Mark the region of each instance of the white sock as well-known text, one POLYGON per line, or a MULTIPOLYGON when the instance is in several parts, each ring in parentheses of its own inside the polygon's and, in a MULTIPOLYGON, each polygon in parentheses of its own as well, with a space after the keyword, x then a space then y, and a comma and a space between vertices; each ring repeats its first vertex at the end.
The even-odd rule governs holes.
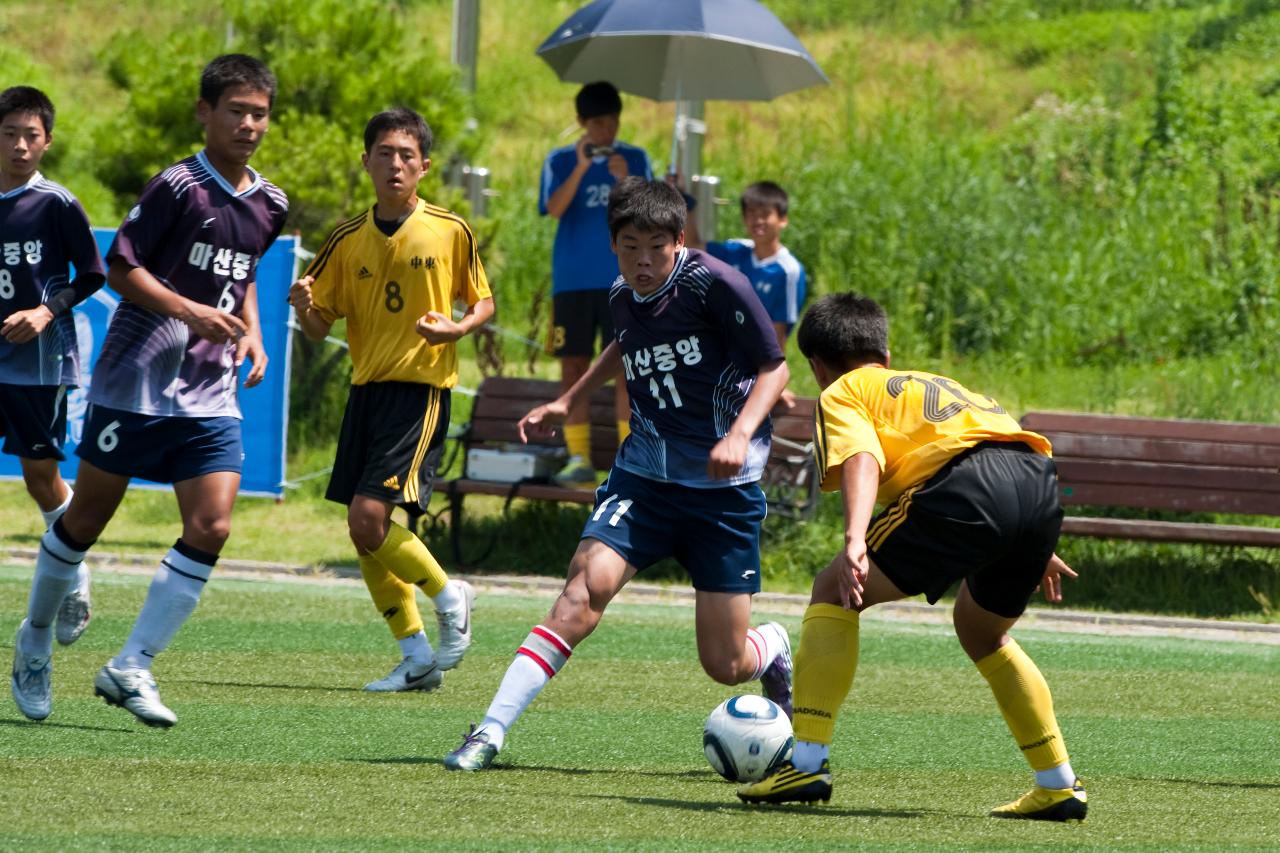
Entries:
POLYGON ((767 623, 755 628, 747 628, 746 648, 752 651, 756 657, 757 663, 754 673, 749 680, 758 680, 764 672, 783 648, 783 640, 779 633, 782 629, 775 623, 767 623))
POLYGON ((797 740, 793 748, 792 763, 796 769, 806 773, 815 773, 821 768, 822 762, 829 757, 829 745, 797 740))
POLYGON ((463 602, 463 597, 457 585, 450 582, 445 584, 441 591, 434 596, 431 597, 436 610, 439 612, 448 612, 458 607, 463 602))
POLYGON ((425 633, 421 630, 416 633, 407 637, 399 639, 398 643, 403 655, 416 661, 425 662, 432 660, 434 656, 432 647, 425 633))
POLYGON ((49 511, 40 510, 42 516, 44 520, 46 529, 52 526, 55 521, 64 513, 71 502, 74 491, 68 486, 68 493, 66 498, 60 505, 49 511))
POLYGON ((75 589, 83 591, 88 591, 90 586, 91 577, 89 568, 86 564, 81 563, 76 575, 75 584, 75 589))
POLYGON ((1041 787, 1051 789, 1064 789, 1071 788, 1074 784, 1076 777, 1069 761, 1048 770, 1035 772, 1036 784, 1041 787))
POLYGON ((501 750, 505 741, 506 729, 500 721, 492 717, 486 716, 480 726, 477 727, 479 731, 485 731, 489 736, 489 741, 497 750, 501 750))
POLYGON ((165 650, 194 609, 213 569, 213 564, 205 561, 213 555, 201 554, 194 549, 184 548, 190 553, 195 552, 199 559, 178 551, 179 543, 166 554, 156 571, 144 602, 127 641, 112 663, 118 667, 150 669, 153 657, 165 650))
POLYGON ((26 650, 44 656, 52 652, 52 625, 63 600, 75 581, 86 552, 78 550, 65 542, 50 528, 41 538, 27 610, 27 627, 24 633, 26 650))
POLYGON ((572 654, 570 645, 551 630, 539 625, 532 630, 518 650, 486 712, 485 722, 500 726, 502 737, 549 681, 564 665, 572 654))

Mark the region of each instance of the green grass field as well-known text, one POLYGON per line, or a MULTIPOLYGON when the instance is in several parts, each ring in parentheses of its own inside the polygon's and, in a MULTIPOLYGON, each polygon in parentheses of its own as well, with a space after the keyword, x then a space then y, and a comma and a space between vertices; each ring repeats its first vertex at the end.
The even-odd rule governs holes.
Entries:
MULTIPOLYGON (((211 585, 198 611, 156 669, 164 698, 181 719, 172 731, 149 730, 92 697, 92 674, 123 640, 149 581, 145 575, 98 573, 94 622, 79 644, 55 655, 55 714, 41 725, 24 722, 6 696, 0 714, 0 849, 495 849, 676 849, 865 847, 879 849, 1274 849, 1280 842, 1277 821, 1280 646, 1025 631, 1019 639, 1047 673, 1075 766, 1089 784, 1091 818, 1080 826, 1009 823, 983 817, 988 808, 1025 790, 1029 777, 981 680, 944 627, 868 618, 864 623, 862 667, 836 736, 836 792, 829 806, 748 810, 701 756, 700 727, 706 712, 734 691, 713 684, 698 669, 689 607, 620 604, 520 722, 493 772, 450 775, 439 761, 484 709, 516 646, 547 606, 548 599, 488 594, 480 598, 473 651, 434 695, 370 696, 358 688, 393 665, 396 652, 359 584, 262 582, 224 578, 211 585)), ((30 567, 0 567, 0 630, 10 637, 28 592, 30 567)), ((794 633, 800 619, 780 617, 794 633)))

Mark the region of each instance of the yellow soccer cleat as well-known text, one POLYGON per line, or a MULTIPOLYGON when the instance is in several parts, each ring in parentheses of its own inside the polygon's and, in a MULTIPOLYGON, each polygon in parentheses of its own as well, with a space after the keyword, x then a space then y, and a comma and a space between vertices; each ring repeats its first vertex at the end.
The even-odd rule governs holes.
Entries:
POLYGON ((1076 779, 1073 787, 1064 789, 1050 789, 1037 786, 1016 800, 993 809, 990 813, 992 817, 1015 819, 1061 821, 1084 821, 1087 813, 1087 794, 1080 779, 1076 779))
POLYGON ((832 779, 828 763, 825 759, 816 773, 808 773, 798 770, 789 760, 782 763, 770 774, 763 779, 739 789, 737 795, 744 803, 751 804, 769 803, 774 804, 793 802, 811 803, 820 800, 828 803, 832 792, 832 779))

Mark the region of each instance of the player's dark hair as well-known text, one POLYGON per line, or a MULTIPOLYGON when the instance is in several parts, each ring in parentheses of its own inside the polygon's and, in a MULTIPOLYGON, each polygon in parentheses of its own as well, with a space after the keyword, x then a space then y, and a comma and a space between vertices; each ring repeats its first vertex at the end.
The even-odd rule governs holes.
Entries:
POLYGON ((55 109, 49 98, 39 89, 28 86, 15 86, 4 90, 0 95, 0 121, 14 113, 31 113, 39 117, 43 125, 46 135, 51 135, 55 118, 55 109))
POLYGON ((789 203, 789 196, 782 187, 771 181, 762 181, 751 184, 743 190, 740 199, 741 212, 745 215, 749 207, 772 207, 780 217, 785 217, 788 211, 789 203))
POLYGON ((242 86, 268 94, 269 106, 273 107, 277 89, 277 79, 262 61, 244 54, 225 54, 214 59, 205 66, 201 76, 199 98, 215 108, 221 96, 229 88, 242 86))
POLYGON ((598 81, 584 85, 575 96, 575 105, 578 117, 583 120, 604 115, 620 114, 622 110, 622 102, 618 91, 612 84, 605 81, 598 81))
POLYGON ((616 239, 619 232, 623 227, 632 226, 641 231, 667 233, 675 240, 685 228, 687 208, 684 198, 676 188, 662 180, 647 180, 638 176, 628 176, 616 184, 610 194, 607 207, 607 219, 611 238, 616 239))
POLYGON ((367 155, 381 136, 392 131, 404 131, 417 139, 422 159, 428 158, 433 142, 433 134, 424 118, 414 110, 404 107, 395 107, 379 113, 372 117, 367 124, 364 133, 364 150, 367 155))
POLYGON ((858 364, 874 362, 884 365, 888 364, 888 318, 882 307, 872 299, 851 292, 829 294, 816 301, 805 313, 797 333, 797 344, 805 358, 814 358, 833 367, 847 369, 858 364))

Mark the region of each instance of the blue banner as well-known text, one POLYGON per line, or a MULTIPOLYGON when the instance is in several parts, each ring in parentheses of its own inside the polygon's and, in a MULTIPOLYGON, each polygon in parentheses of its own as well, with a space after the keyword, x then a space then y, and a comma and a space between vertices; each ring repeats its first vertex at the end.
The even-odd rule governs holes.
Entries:
MULTIPOLYGON (((259 314, 269 363, 264 380, 252 389, 239 388, 239 402, 244 417, 242 428, 245 457, 240 494, 279 497, 283 495, 288 417, 290 361, 290 309, 285 295, 295 276, 297 237, 281 236, 261 259, 257 275, 259 314)), ((62 476, 69 481, 74 479, 78 460, 74 451, 80 441, 87 407, 86 398, 94 366, 111 317, 121 298, 106 286, 73 310, 85 386, 68 392, 68 433, 64 449, 68 458, 61 466, 62 476)), ((0 453, 0 478, 22 478, 18 458, 0 453)), ((94 236, 104 257, 115 235, 115 229, 94 228, 94 236)), ((241 372, 241 382, 251 366, 246 360, 241 372)), ((146 481, 135 480, 136 485, 153 485, 146 481)))

